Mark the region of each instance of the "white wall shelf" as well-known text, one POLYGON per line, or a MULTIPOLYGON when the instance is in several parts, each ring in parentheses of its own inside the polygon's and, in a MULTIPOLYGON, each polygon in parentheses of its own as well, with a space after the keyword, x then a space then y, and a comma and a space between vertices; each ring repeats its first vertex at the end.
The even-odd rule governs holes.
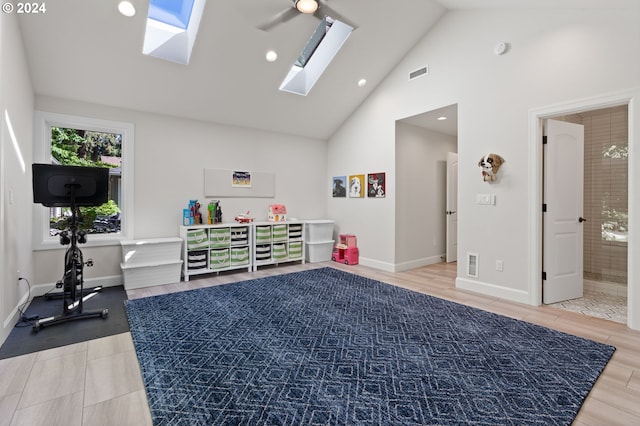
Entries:
POLYGON ((254 272, 260 266, 299 261, 305 264, 305 223, 302 221, 288 221, 284 222, 256 222, 252 224, 254 229, 254 241, 252 255, 254 272))
POLYGON ((301 221, 278 222, 227 223, 211 225, 193 225, 180 227, 180 236, 184 241, 182 257, 183 261, 183 270, 182 274, 184 281, 188 281, 190 276, 233 270, 245 269, 249 271, 256 271, 258 267, 268 265, 299 261, 305 264, 305 223, 301 221))
POLYGON ((188 281, 190 276, 237 269, 243 269, 252 270, 251 254, 252 228, 251 224, 225 223, 225 224, 180 226, 180 235, 185 241, 183 252, 183 281, 188 281))

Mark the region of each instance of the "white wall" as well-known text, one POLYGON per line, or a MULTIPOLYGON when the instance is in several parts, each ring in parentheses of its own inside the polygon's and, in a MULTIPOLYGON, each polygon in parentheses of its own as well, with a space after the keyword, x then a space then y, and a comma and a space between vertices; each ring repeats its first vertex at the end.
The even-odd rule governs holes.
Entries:
POLYGON ((31 255, 31 208, 32 204, 31 177, 33 92, 29 77, 22 41, 15 14, 4 14, 0 15, 0 225, 0 327, 0 343, 8 336, 19 316, 18 307, 26 301, 28 296, 28 285, 26 281, 18 281, 18 273, 29 280, 33 279, 33 267, 31 255))
POLYGON ((446 161, 448 152, 457 152, 457 137, 427 130, 413 125, 397 122, 396 127, 396 211, 395 260, 396 270, 404 270, 439 262, 446 251, 446 231, 445 227, 446 193, 446 161))
MULTIPOLYGON (((235 215, 249 211, 256 219, 266 220, 268 204, 285 203, 290 217, 301 219, 325 218, 327 214, 326 196, 327 184, 325 177, 327 162, 326 142, 322 141, 202 122, 52 98, 37 96, 34 109, 45 111, 133 123, 135 127, 135 196, 134 239, 178 236, 182 218, 182 209, 188 207, 189 199, 198 199, 203 206, 201 212, 205 215, 208 199, 203 195, 204 168, 274 172, 276 177, 276 198, 222 198, 223 221, 232 222, 235 215)), ((96 266, 85 270, 86 279, 120 276, 120 245, 112 247, 83 247, 84 257, 93 257, 96 266)), ((35 283, 54 283, 62 274, 62 251, 58 250, 34 251, 35 262, 48 266, 36 272, 35 283)))
MULTIPOLYGON (((632 88, 640 86, 640 3, 632 9, 618 10, 498 11, 500 10, 448 12, 329 141, 329 175, 339 170, 352 169, 388 171, 388 203, 377 210, 362 204, 328 202, 332 218, 355 234, 364 235, 375 226, 379 230, 374 237, 359 238, 361 263, 387 267, 394 267, 395 204, 394 189, 396 171, 394 141, 395 120, 452 104, 458 103, 459 203, 459 260, 468 250, 480 254, 479 279, 465 282, 466 288, 521 301, 530 301, 529 276, 529 250, 530 204, 537 196, 529 186, 528 114, 531 109, 632 88), (498 184, 483 183, 477 164, 479 157, 489 151, 499 153, 506 159, 498 184), (478 193, 496 194, 497 205, 493 207, 476 205, 475 200, 478 193), (429 64, 429 75, 409 82, 408 72, 424 64, 429 64), (496 57, 492 48, 500 41, 508 42, 510 46, 506 54, 496 57), (504 272, 495 271, 495 260, 504 261, 504 272), (390 226, 380 229, 379 224, 389 222, 390 226)), ((459 261, 458 278, 464 277, 464 263, 459 261)), ((637 134, 633 143, 640 148, 637 134)), ((637 211, 629 219, 640 218, 637 211)))

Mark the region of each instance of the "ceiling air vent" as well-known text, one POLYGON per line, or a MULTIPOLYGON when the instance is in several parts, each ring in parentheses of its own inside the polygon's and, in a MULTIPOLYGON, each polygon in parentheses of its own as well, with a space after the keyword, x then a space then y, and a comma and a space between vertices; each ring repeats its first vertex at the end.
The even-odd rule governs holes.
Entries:
POLYGON ((474 253, 467 253, 467 272, 466 270, 467 276, 468 276, 476 278, 478 277, 478 254, 474 253))
POLYGON ((409 73, 409 80, 412 80, 421 76, 427 75, 428 73, 428 66, 425 66, 421 68, 416 70, 409 73))

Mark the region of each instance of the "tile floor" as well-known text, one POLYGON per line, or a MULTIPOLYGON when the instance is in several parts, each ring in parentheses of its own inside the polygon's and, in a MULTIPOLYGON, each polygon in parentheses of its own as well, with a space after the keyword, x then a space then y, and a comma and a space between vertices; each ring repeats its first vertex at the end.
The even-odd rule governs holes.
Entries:
POLYGON ((627 297, 614 295, 590 289, 585 287, 584 293, 584 297, 576 299, 550 304, 549 306, 569 311, 581 313, 588 316, 605 319, 625 324, 627 323, 627 297))
POLYGON ((152 422, 138 363, 130 333, 121 334, 16 357, 0 360, 0 426, 34 426, 38 425, 91 426, 111 425, 126 426, 150 426, 152 422))

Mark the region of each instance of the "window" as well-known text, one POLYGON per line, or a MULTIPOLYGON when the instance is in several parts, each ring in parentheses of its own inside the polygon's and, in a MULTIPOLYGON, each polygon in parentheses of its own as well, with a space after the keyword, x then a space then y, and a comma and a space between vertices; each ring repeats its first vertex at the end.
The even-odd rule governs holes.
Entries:
MULTIPOLYGON (((80 227, 89 233, 88 245, 109 245, 119 243, 120 240, 132 238, 133 228, 133 125, 129 123, 114 122, 83 117, 70 116, 44 112, 35 112, 35 144, 34 161, 40 163, 45 163, 102 167, 109 167, 109 201, 102 206, 81 208, 82 222, 80 227)), ((34 248, 39 249, 53 248, 59 245, 57 234, 66 227, 66 220, 70 212, 68 208, 49 208, 36 204, 34 214, 34 248)))
POLYGON ((602 146, 602 155, 598 164, 600 173, 598 185, 604 190, 601 197, 602 211, 601 233, 603 241, 628 243, 628 144, 625 139, 618 144, 607 143, 602 146))

